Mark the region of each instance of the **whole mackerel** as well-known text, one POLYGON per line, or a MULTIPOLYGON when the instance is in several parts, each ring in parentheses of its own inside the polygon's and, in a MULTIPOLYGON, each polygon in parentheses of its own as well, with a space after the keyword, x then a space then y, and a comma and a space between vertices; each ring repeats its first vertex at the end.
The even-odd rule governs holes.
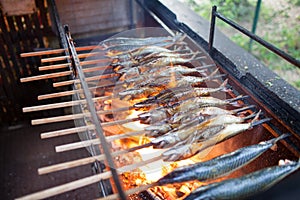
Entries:
POLYGON ((263 153, 269 149, 278 141, 288 136, 286 133, 281 136, 253 145, 242 148, 230 153, 220 156, 214 158, 208 161, 181 167, 174 170, 165 176, 158 180, 158 184, 161 185, 186 181, 195 180, 203 181, 216 178, 225 175, 238 169, 244 166, 258 157, 263 153))
POLYGON ((199 200, 206 199, 204 200, 212 199, 216 200, 217 199, 241 199, 249 197, 253 195, 264 191, 268 189, 280 181, 287 176, 299 169, 300 165, 300 158, 298 162, 294 162, 290 161, 290 162, 283 165, 266 168, 243 176, 238 178, 230 179, 220 182, 215 183, 202 187, 200 187, 193 191, 190 195, 185 198, 185 200, 199 200))

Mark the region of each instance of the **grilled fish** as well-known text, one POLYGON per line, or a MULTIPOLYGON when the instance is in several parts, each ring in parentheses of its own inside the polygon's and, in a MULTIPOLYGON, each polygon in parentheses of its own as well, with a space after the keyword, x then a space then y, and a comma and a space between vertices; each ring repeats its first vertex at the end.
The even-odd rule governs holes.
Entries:
POLYGON ((245 111, 255 107, 254 105, 250 105, 250 106, 243 107, 238 109, 230 110, 223 109, 218 107, 201 107, 191 110, 187 112, 183 111, 177 113, 169 120, 172 121, 174 123, 178 123, 178 122, 183 120, 184 119, 188 116, 193 117, 191 118, 202 115, 206 116, 207 115, 211 116, 222 115, 229 115, 229 114, 233 115, 243 111, 245 111))
POLYGON ((100 45, 106 48, 108 47, 126 44, 135 45, 142 45, 140 46, 150 45, 158 43, 169 42, 175 42, 180 40, 181 42, 186 36, 186 35, 179 33, 172 37, 171 36, 159 37, 155 37, 137 38, 119 37, 114 37, 104 40, 100 45))
POLYGON ((216 157, 208 161, 181 167, 174 170, 159 180, 157 182, 161 185, 187 181, 194 180, 204 181, 217 178, 223 176, 236 170, 244 166, 258 157, 269 149, 278 141, 288 136, 287 134, 283 134, 277 138, 274 138, 260 143, 242 148, 230 153, 216 157))
POLYGON ((200 187, 193 191, 190 195, 185 198, 185 200, 218 199, 241 199, 249 197, 257 193, 263 192, 271 187, 280 181, 287 176, 299 169, 300 165, 300 158, 298 162, 294 162, 290 161, 290 162, 283 165, 275 166, 266 168, 243 176, 238 178, 230 179, 220 182, 215 183, 202 187, 200 187))
POLYGON ((186 140, 186 139, 191 137, 193 140, 197 141, 201 138, 202 139, 207 139, 213 136, 222 130, 226 128, 226 124, 240 123, 252 117, 259 115, 259 112, 258 114, 254 114, 244 118, 235 116, 233 115, 219 115, 208 119, 194 126, 182 129, 171 131, 166 134, 156 138, 155 139, 151 141, 153 145, 154 148, 167 148, 173 146, 179 142, 186 140))
POLYGON ((166 151, 162 154, 164 162, 165 161, 176 161, 189 158, 212 146, 222 142, 240 133, 253 127, 261 124, 266 122, 270 120, 270 118, 266 118, 258 121, 255 121, 256 119, 249 123, 235 124, 226 124, 222 130, 217 133, 214 133, 214 136, 206 140, 197 143, 197 141, 190 141, 188 142, 184 141, 178 144, 166 151))
MULTIPOLYGON (((156 109, 151 110, 148 112, 140 114, 139 116, 141 120, 141 123, 147 123, 145 124, 154 123, 170 117, 174 115, 175 113, 180 112, 188 112, 188 111, 202 107, 219 106, 225 105, 229 105, 235 102, 236 101, 248 97, 246 96, 238 96, 238 97, 230 99, 223 100, 212 97, 198 97, 185 100, 174 104, 170 106, 162 107, 160 107, 156 109)), ((146 105, 136 103, 133 107, 140 108, 149 106, 148 104, 146 105)))

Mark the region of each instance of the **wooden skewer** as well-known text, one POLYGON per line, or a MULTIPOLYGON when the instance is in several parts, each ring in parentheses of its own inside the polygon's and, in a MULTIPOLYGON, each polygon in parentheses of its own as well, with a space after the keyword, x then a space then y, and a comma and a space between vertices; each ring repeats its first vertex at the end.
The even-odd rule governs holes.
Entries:
POLYGON ((51 62, 58 61, 63 61, 71 57, 69 56, 63 55, 65 56, 58 56, 54 57, 46 58, 41 59, 41 63, 51 62))
MULTIPOLYGON (((86 103, 86 100, 84 99, 82 100, 77 100, 64 102, 48 104, 36 106, 26 107, 23 108, 23 112, 28 112, 39 111, 51 109, 58 108, 73 106, 86 103)), ((91 99, 95 102, 98 101, 102 101, 113 98, 111 97, 113 96, 101 96, 103 97, 98 97, 91 99)))
MULTIPOLYGON (((130 189, 126 191, 125 190, 125 194, 126 196, 134 194, 138 192, 144 191, 150 188, 157 186, 157 183, 153 182, 155 183, 147 184, 149 185, 144 185, 130 189)), ((97 200, 114 200, 118 198, 120 196, 117 194, 112 194, 105 197, 95 199, 97 200)))
MULTIPOLYGON (((49 138, 66 135, 75 133, 82 132, 88 130, 92 130, 94 129, 94 125, 91 125, 87 126, 77 127, 65 129, 60 130, 41 133, 41 138, 44 139, 49 138)), ((131 108, 123 107, 125 108, 121 108, 112 110, 98 111, 97 114, 110 114, 116 112, 127 111, 131 108)), ((88 117, 91 115, 88 113, 78 113, 80 114, 75 114, 69 115, 69 120, 79 119, 84 117, 88 117)), ((127 135, 130 133, 126 133, 123 135, 127 135)), ((65 114, 64 119, 66 119, 66 115, 65 114)), ((54 119, 54 121, 57 121, 57 119, 54 119)))
MULTIPOLYGON (((63 152, 77 149, 84 148, 89 146, 98 145, 100 144, 100 141, 97 137, 96 139, 88 140, 72 143, 56 146, 55 149, 56 152, 63 152)), ((114 140, 119 139, 126 138, 131 136, 140 135, 145 133, 145 131, 135 131, 137 132, 132 132, 127 134, 117 135, 105 137, 107 138, 107 142, 110 142, 114 140)))
POLYGON ((67 135, 77 133, 95 129, 95 126, 93 125, 87 125, 89 126, 84 126, 71 128, 60 130, 47 132, 41 133, 41 139, 45 139, 55 137, 67 135))
POLYGON ((39 69, 39 71, 52 70, 57 69, 66 68, 71 66, 71 63, 66 63, 62 64, 58 64, 46 66, 41 66, 37 69, 39 69))
MULTIPOLYGON (((41 63, 51 62, 60 61, 67 60, 65 59, 69 58, 69 56, 56 56, 58 57, 45 58, 41 59, 41 63)), ((89 52, 91 53, 86 53, 78 54, 78 58, 85 58, 94 56, 102 54, 103 56, 103 52, 89 52)), ((107 63, 109 60, 110 59, 107 59, 107 63)))
MULTIPOLYGON (((94 76, 88 77, 84 80, 86 80, 86 82, 97 81, 98 79, 98 81, 102 79, 112 78, 118 76, 120 76, 120 74, 113 73, 111 74, 98 75, 94 76)), ((80 80, 78 79, 74 80, 64 81, 53 83, 53 87, 58 87, 62 86, 71 85, 75 83, 80 83, 80 80)))
MULTIPOLYGON (((50 197, 66 192, 86 186, 100 181, 106 179, 110 178, 112 175, 110 171, 108 171, 103 173, 91 176, 81 179, 64 184, 47 189, 31 194, 18 198, 16 199, 19 200, 43 199, 50 197)), ((158 156, 145 161, 144 161, 130 165, 124 166, 120 168, 117 169, 117 173, 120 174, 129 171, 156 161, 161 159, 161 156, 158 156)))
MULTIPOLYGON (((41 66, 39 67, 39 71, 51 70, 56 69, 66 68, 71 66, 71 63, 65 63, 63 64, 58 64, 45 66, 41 66)), ((107 62, 107 59, 95 59, 97 60, 93 60, 81 61, 80 64, 82 66, 90 65, 94 64, 103 63, 107 62)), ((110 66, 104 66, 106 67, 105 69, 110 66)))
MULTIPOLYGON (((78 90, 73 90, 60 92, 47 94, 41 95, 38 96, 38 100, 42 100, 46 99, 59 97, 72 95, 77 93, 81 93, 84 91, 81 89, 76 89, 78 90)), ((97 89, 99 87, 97 86, 93 87, 88 88, 91 90, 97 89)))
MULTIPOLYGON (((38 171, 39 175, 46 174, 58 171, 80 166, 92 163, 96 161, 102 161, 106 159, 105 154, 101 154, 101 155, 94 156, 66 162, 53 165, 45 167, 39 168, 38 171)), ((133 147, 133 148, 113 152, 110 154, 114 157, 116 157, 123 154, 137 150, 138 150, 137 147, 133 147)), ((147 145, 140 145, 139 148, 147 147, 147 145)))
MULTIPOLYGON (((61 116, 45 118, 40 119, 36 119, 31 121, 32 125, 38 125, 52 123, 56 122, 60 122, 72 120, 79 119, 85 117, 91 117, 91 114, 89 113, 77 113, 79 114, 74 114, 61 116)), ((118 123, 118 121, 113 121, 115 122, 108 122, 104 123, 104 126, 110 126, 117 125, 118 123)), ((130 119, 125 119, 126 123, 131 122, 133 121, 130 119)))
MULTIPOLYGON (((87 113, 82 113, 66 115, 53 117, 47 118, 38 119, 32 120, 32 125, 47 124, 45 123, 61 122, 70 120, 79 119, 85 117, 89 117, 91 116, 89 112, 85 112, 87 113)), ((115 112, 127 111, 127 110, 131 108, 124 107, 124 108, 117 109, 113 110, 99 111, 97 111, 97 114, 109 114, 115 112)), ((104 100, 103 98, 102 101, 104 100)))
POLYGON ((81 89, 77 90, 73 90, 60 92, 47 94, 41 95, 38 96, 38 100, 42 100, 47 99, 60 97, 73 95, 80 92, 83 92, 83 90, 81 89))
POLYGON ((86 147, 95 145, 99 145, 100 143, 100 142, 99 138, 96 139, 88 140, 72 143, 56 146, 55 149, 56 152, 63 152, 77 149, 86 147))
POLYGON ((27 82, 39 80, 46 79, 54 78, 59 77, 71 75, 74 72, 70 71, 63 71, 65 72, 60 72, 47 74, 34 76, 22 78, 21 77, 20 82, 27 82))
MULTIPOLYGON (((75 94, 75 93, 83 90, 75 90, 71 91, 66 91, 62 92, 54 93, 49 94, 41 95, 38 96, 38 100, 41 100, 46 99, 59 97, 71 95, 75 94)), ((63 86, 67 85, 75 83, 74 82, 74 80, 71 81, 57 82, 52 85, 55 87, 63 86)), ((97 86, 92 88, 90 89, 94 89, 103 87, 105 86, 97 86)), ((89 71, 87 70, 91 68, 85 68, 87 69, 82 69, 86 72, 87 72, 89 71)), ((213 66, 211 65, 206 65, 209 66, 213 66)), ((112 66, 108 66, 106 67, 110 67, 112 66)), ((98 78, 100 77, 98 76, 97 76, 98 78)), ((97 77, 96 79, 98 80, 97 77)), ((122 84, 121 82, 120 84, 122 84)))
POLYGON ((59 122, 67 121, 72 120, 79 119, 85 117, 89 117, 91 116, 90 113, 81 113, 77 114, 63 116, 60 116, 47 118, 32 120, 31 123, 33 125, 38 125, 50 123, 59 122))
MULTIPOLYGON (((54 54, 64 53, 64 52, 69 50, 64 49, 51 49, 53 50, 38 51, 34 52, 20 53, 21 57, 29 57, 38 56, 54 54)), ((91 50, 97 48, 101 48, 98 46, 85 46, 81 47, 76 47, 75 49, 78 51, 91 50)))

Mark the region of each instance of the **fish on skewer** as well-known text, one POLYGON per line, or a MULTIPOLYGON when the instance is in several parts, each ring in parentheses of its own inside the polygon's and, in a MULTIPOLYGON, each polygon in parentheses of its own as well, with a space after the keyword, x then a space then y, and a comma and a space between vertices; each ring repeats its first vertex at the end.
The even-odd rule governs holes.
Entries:
POLYGON ((286 134, 280 135, 282 136, 265 141, 249 146, 241 148, 233 152, 223 155, 214 158, 205 162, 202 162, 190 165, 177 168, 168 174, 163 177, 158 181, 159 185, 171 184, 179 182, 183 182, 187 181, 194 180, 204 181, 214 179, 228 174, 244 166, 258 157, 272 147, 278 141, 290 135, 286 134))
POLYGON ((174 58, 190 59, 194 56, 199 54, 199 52, 191 52, 183 54, 181 53, 177 53, 177 51, 173 51, 169 52, 163 52, 147 55, 149 56, 139 57, 141 56, 136 57, 133 59, 126 60, 114 59, 110 65, 111 66, 115 68, 118 67, 116 71, 120 73, 119 69, 127 69, 133 67, 141 66, 143 65, 147 65, 152 62, 156 62, 160 59, 166 60, 164 59, 169 58, 174 58))
POLYGON ((173 56, 177 54, 184 55, 183 57, 185 57, 189 55, 194 53, 194 52, 184 46, 178 46, 180 47, 173 50, 169 49, 163 50, 161 52, 147 53, 142 54, 132 57, 132 56, 127 54, 115 56, 110 59, 112 59, 111 64, 111 66, 115 65, 116 67, 116 63, 120 63, 119 64, 128 62, 129 61, 133 62, 133 63, 137 64, 140 62, 144 62, 148 60, 152 60, 159 57, 164 57, 168 55, 172 55, 173 56))
POLYGON ((121 45, 125 44, 138 45, 144 45, 142 46, 149 45, 159 43, 167 42, 171 42, 182 41, 185 39, 186 35, 181 33, 178 33, 173 36, 152 37, 140 38, 121 37, 115 37, 109 38, 103 41, 99 44, 105 48, 113 46, 121 45))
MULTIPOLYGON (((156 88, 160 88, 162 89, 157 92, 155 92, 155 94, 159 93, 161 90, 166 88, 172 80, 170 77, 153 77, 141 82, 135 82, 133 87, 123 91, 119 92, 118 95, 122 98, 128 95, 138 95, 142 94, 142 91, 144 91, 143 87, 145 87, 152 88, 150 87, 156 88)), ((206 77, 195 77, 198 79, 194 80, 198 83, 204 82, 204 81, 208 80, 212 80, 216 78, 218 78, 223 75, 214 75, 218 72, 216 71, 206 77)), ((179 79, 174 81, 178 82, 177 83, 177 84, 187 77, 185 76, 180 76, 182 75, 178 76, 174 76, 175 79, 179 79)), ((190 83, 186 82, 185 85, 186 87, 187 85, 188 84, 194 84, 194 82, 190 83)), ((146 106, 144 105, 140 106, 142 107, 146 106)), ((138 104, 137 107, 139 106, 138 104)))
POLYGON ((226 199, 243 199, 264 191, 270 188, 287 176, 291 174, 300 168, 300 158, 298 162, 290 161, 286 162, 282 165, 265 168, 261 170, 248 174, 238 178, 229 179, 224 181, 218 182, 201 187, 200 187, 193 191, 190 195, 185 198, 185 200, 189 200, 226 199))
MULTIPOLYGON (((204 70, 199 70, 195 68, 189 68, 185 66, 181 65, 176 65, 174 66, 168 66, 164 67, 159 70, 155 70, 153 73, 150 69, 149 71, 144 71, 142 74, 140 71, 136 71, 136 76, 131 77, 127 74, 128 72, 124 73, 120 78, 120 80, 124 81, 124 83, 131 83, 140 84, 150 79, 161 77, 169 77, 172 75, 178 75, 176 76, 182 75, 186 75, 194 73, 202 74, 206 71, 203 69, 204 70)), ((129 72, 132 76, 134 74, 129 72)))
POLYGON ((149 62, 145 61, 147 62, 132 63, 130 61, 126 63, 123 63, 123 65, 116 65, 118 66, 114 68, 114 71, 118 73, 123 73, 127 72, 127 70, 133 67, 142 66, 145 68, 149 68, 153 69, 154 68, 158 68, 166 66, 183 64, 186 65, 190 65, 190 67, 194 67, 189 63, 197 59, 204 58, 203 56, 201 57, 197 57, 196 58, 197 54, 193 54, 192 57, 188 58, 183 58, 179 56, 165 57, 154 58, 154 60, 150 60, 149 62))
MULTIPOLYGON (((125 54, 127 54, 127 58, 133 58, 132 56, 136 55, 135 54, 140 55, 140 53, 139 51, 143 48, 147 47, 148 46, 140 45, 122 44, 123 45, 112 46, 105 48, 106 52, 105 56, 113 58, 114 57, 122 55, 122 57, 126 57, 125 54), (135 52, 135 53, 131 55, 130 56, 130 52, 135 52)), ((170 42, 157 43, 153 44, 153 46, 158 47, 166 48, 170 48, 173 46, 177 46, 175 47, 181 49, 186 46, 186 43, 182 41, 173 42, 169 41, 170 42)), ((154 53, 152 52, 148 52, 148 54, 150 53, 154 53)))
POLYGON ((251 105, 245 107, 233 110, 227 110, 216 107, 210 107, 200 108, 204 111, 203 112, 199 111, 199 114, 195 115, 191 115, 188 111, 180 115, 176 115, 180 113, 175 113, 176 117, 172 116, 171 118, 164 121, 152 124, 146 127, 145 126, 145 131, 147 131, 145 135, 148 136, 153 137, 157 137, 175 129, 176 127, 176 129, 187 128, 183 126, 187 124, 187 123, 192 122, 200 123, 212 116, 221 115, 231 115, 248 110, 256 106, 252 105, 251 105), (213 110, 217 110, 214 114, 213 110), (224 112, 220 112, 221 109, 224 112))
POLYGON ((227 110, 216 107, 210 107, 200 108, 204 111, 201 114, 201 110, 198 115, 192 115, 188 112, 186 112, 182 114, 183 116, 175 114, 177 117, 172 116, 172 117, 163 121, 149 125, 150 126, 145 127, 146 134, 144 135, 152 137, 157 137, 175 129, 179 129, 186 128, 189 126, 194 126, 204 121, 204 120, 208 120, 211 116, 222 115, 233 115, 250 109, 256 106, 252 105, 245 107, 233 110, 227 110), (177 119, 180 117, 180 120, 177 119), (212 111, 216 111, 215 113, 212 111))
POLYGON ((164 162, 165 161, 176 161, 189 158, 212 146, 222 142, 230 138, 239 134, 240 133, 253 127, 264 123, 270 120, 270 118, 266 118, 258 121, 257 122, 255 118, 252 122, 248 123, 244 123, 238 124, 234 123, 225 125, 225 126, 222 130, 217 133, 214 134, 214 136, 206 140, 200 142, 192 141, 184 141, 178 144, 166 151, 162 154, 164 162))
POLYGON ((150 126, 145 127, 145 132, 146 130, 145 136, 156 137, 160 136, 173 130, 182 129, 186 128, 190 126, 194 126, 205 120, 205 117, 201 116, 197 116, 197 117, 179 123, 175 123, 165 122, 165 121, 149 125, 150 126))
POLYGON ((228 82, 227 78, 219 87, 215 88, 211 88, 203 87, 199 88, 189 87, 183 87, 167 88, 167 89, 160 92, 159 94, 149 98, 141 102, 136 104, 137 105, 144 105, 149 104, 160 103, 164 102, 165 103, 172 102, 189 98, 204 96, 208 96, 212 93, 223 91, 227 92, 226 86, 228 82))
POLYGON ((251 106, 248 106, 232 110, 228 110, 217 107, 201 107, 188 111, 189 112, 183 111, 179 112, 175 114, 171 117, 170 121, 174 123, 178 123, 180 121, 185 120, 186 117, 195 117, 200 115, 204 116, 208 115, 210 116, 232 114, 230 115, 234 115, 243 111, 245 111, 255 107, 254 105, 249 105, 251 106))
POLYGON ((118 59, 125 60, 136 59, 141 57, 152 53, 165 52, 171 52, 173 51, 167 48, 172 47, 170 46, 174 45, 174 43, 166 42, 168 43, 164 43, 164 45, 154 45, 142 46, 132 45, 131 48, 128 48, 124 50, 123 48, 119 48, 118 50, 118 46, 114 46, 114 48, 106 53, 106 56, 113 59, 118 59))
MULTIPOLYGON (((247 96, 240 96, 230 99, 222 100, 217 98, 211 97, 198 97, 185 100, 181 101, 169 106, 161 107, 156 108, 144 113, 139 114, 140 120, 141 118, 141 123, 150 124, 152 124, 156 122, 161 121, 167 118, 169 118, 178 112, 183 112, 181 111, 187 112, 191 110, 203 107, 219 106, 226 105, 237 105, 236 101, 249 97, 247 96)), ((142 108, 146 106, 144 105, 137 105, 139 106, 134 105, 133 107, 138 108, 142 108)))
MULTIPOLYGON (((120 73, 120 76, 119 81, 120 81, 124 82, 122 83, 128 85, 126 84, 136 83, 133 85, 142 85, 141 81, 145 80, 149 80, 156 79, 160 77, 167 77, 171 78, 174 76, 188 75, 201 76, 207 76, 206 69, 207 68, 211 67, 213 65, 208 65, 195 68, 191 68, 181 64, 180 65, 176 65, 166 66, 159 68, 150 68, 142 66, 134 67, 124 71, 124 73, 120 73)), ((176 88, 179 89, 181 88, 176 88)))
POLYGON ((150 142, 152 143, 154 148, 168 148, 174 146, 174 145, 187 139, 188 138, 193 138, 194 141, 198 141, 200 138, 203 139, 208 139, 225 128, 227 124, 235 124, 244 122, 249 119, 253 117, 258 117, 259 113, 255 113, 246 117, 239 117, 232 115, 220 115, 213 117, 209 118, 198 124, 197 125, 186 128, 180 129, 176 129, 156 138, 150 142))

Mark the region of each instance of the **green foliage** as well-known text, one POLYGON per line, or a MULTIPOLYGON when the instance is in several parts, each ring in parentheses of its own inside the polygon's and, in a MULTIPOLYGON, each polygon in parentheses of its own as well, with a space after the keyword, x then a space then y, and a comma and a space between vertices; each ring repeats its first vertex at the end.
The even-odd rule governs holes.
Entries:
POLYGON ((296 6, 300 6, 300 0, 289 0, 289 4, 290 3, 296 6))
MULTIPOLYGON (((290 6, 300 6, 300 0, 289 0, 289 4, 293 4, 288 7, 275 12, 267 7, 262 2, 258 24, 262 26, 261 31, 257 29, 260 33, 259 36, 286 52, 297 59, 300 59, 300 41, 299 39, 300 27, 299 23, 300 17, 296 18, 297 22, 293 24, 278 24, 271 30, 267 30, 264 26, 276 18, 287 18, 289 17, 288 13, 291 7, 290 6)), ((209 20, 211 12, 211 7, 215 4, 218 8, 218 12, 230 19, 244 26, 252 26, 255 9, 257 0, 246 0, 242 1, 236 0, 216 0, 202 1, 201 4, 197 4, 194 0, 187 0, 188 4, 201 16, 209 20)), ((253 41, 252 49, 251 53, 264 63, 271 69, 276 70, 296 70, 296 68, 269 50, 253 41)), ((249 39, 241 33, 236 33, 231 30, 230 39, 246 50, 249 50, 249 39)), ((220 20, 217 20, 217 26, 222 30, 226 32, 230 32, 231 28, 220 20)), ((300 88, 300 81, 290 83, 299 88, 300 88)))
POLYGON ((300 80, 293 82, 293 85, 298 88, 300 88, 300 80))

